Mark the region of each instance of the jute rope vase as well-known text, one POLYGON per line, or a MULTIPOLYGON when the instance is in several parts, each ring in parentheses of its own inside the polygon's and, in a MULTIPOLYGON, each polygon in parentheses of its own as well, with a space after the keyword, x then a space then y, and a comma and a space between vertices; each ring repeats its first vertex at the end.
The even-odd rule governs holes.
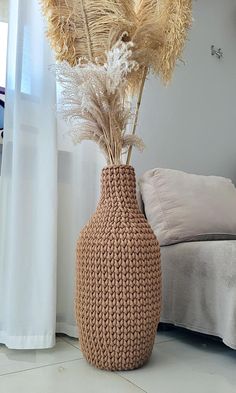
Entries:
POLYGON ((136 187, 134 170, 131 166, 122 165, 103 168, 101 183, 102 188, 101 197, 96 212, 82 231, 77 246, 76 316, 78 325, 81 348, 88 362, 101 369, 114 370, 126 370, 141 367, 149 358, 152 351, 160 314, 161 276, 159 243, 144 216, 139 209, 136 198, 136 187))

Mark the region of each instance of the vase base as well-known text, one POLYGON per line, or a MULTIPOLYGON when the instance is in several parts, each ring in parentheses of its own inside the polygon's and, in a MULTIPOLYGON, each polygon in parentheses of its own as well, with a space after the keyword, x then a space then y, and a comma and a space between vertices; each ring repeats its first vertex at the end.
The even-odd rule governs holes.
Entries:
POLYGON ((130 360, 125 361, 121 359, 120 362, 118 359, 114 360, 108 359, 104 362, 102 362, 98 359, 92 359, 88 358, 85 354, 84 356, 88 363, 94 367, 105 371, 129 371, 141 368, 142 367, 148 362, 151 356, 151 352, 145 359, 134 360, 130 361, 130 360))

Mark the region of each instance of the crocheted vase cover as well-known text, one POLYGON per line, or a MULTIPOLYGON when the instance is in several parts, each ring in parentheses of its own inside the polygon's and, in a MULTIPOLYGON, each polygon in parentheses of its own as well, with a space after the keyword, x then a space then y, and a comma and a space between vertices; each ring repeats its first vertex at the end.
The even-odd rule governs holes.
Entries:
POLYGON ((125 165, 107 167, 103 169, 101 183, 102 188, 101 197, 96 212, 82 231, 77 246, 76 315, 82 352, 87 360, 98 368, 110 370, 126 370, 141 367, 149 358, 152 351, 160 314, 161 277, 159 244, 152 230, 137 205, 135 174, 133 167, 125 165))

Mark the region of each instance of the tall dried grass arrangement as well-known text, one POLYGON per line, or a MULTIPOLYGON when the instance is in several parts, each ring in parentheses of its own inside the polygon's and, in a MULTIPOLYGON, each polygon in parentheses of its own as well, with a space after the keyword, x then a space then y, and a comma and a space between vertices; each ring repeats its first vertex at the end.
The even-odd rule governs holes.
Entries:
MULTIPOLYGON (((177 61, 181 56, 188 30, 192 24, 191 12, 192 0, 40 0, 48 22, 48 37, 55 52, 58 61, 66 61, 72 66, 84 63, 88 65, 92 63, 103 66, 106 61, 106 51, 110 49, 121 39, 125 42, 132 42, 133 46, 128 49, 132 51, 132 60, 138 63, 139 67, 132 68, 126 76, 128 80, 123 91, 124 97, 128 94, 137 95, 137 100, 131 137, 135 135, 137 126, 141 101, 146 78, 150 71, 162 79, 165 84, 170 81, 177 61)), ((130 146, 126 163, 130 162, 132 146, 130 146)))

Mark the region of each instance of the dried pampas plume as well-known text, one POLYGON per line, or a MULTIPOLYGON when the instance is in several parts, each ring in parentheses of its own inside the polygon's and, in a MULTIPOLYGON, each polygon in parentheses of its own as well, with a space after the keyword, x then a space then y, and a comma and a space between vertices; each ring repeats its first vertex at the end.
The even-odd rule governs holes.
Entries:
MULTIPOLYGON (((149 70, 151 70, 155 75, 159 76, 165 84, 171 80, 177 60, 181 58, 182 53, 187 36, 188 30, 191 26, 192 20, 192 0, 137 0, 136 5, 136 9, 140 26, 146 31, 146 42, 143 50, 142 37, 140 33, 140 40, 134 37, 133 40, 136 45, 137 54, 136 59, 139 64, 143 64, 142 74, 139 73, 138 82, 138 90, 136 84, 132 84, 137 92, 138 97, 136 107, 135 119, 132 130, 132 135, 135 135, 137 126, 139 113, 145 81, 149 70)), ((132 145, 128 151, 126 164, 130 164, 132 149, 132 145)))
POLYGON ((160 50, 164 47, 165 42, 164 29, 162 17, 161 13, 159 12, 158 1, 156 0, 140 0, 136 2, 136 7, 135 9, 137 18, 136 27, 135 31, 132 37, 132 40, 134 43, 135 48, 134 53, 134 57, 138 62, 140 64, 147 68, 150 68, 153 72, 157 74, 159 69, 159 54, 160 50))
POLYGON ((121 32, 130 31, 135 16, 132 4, 132 1, 120 0, 40 0, 42 4, 43 12, 48 21, 48 25, 47 34, 52 47, 56 54, 57 61, 66 61, 72 66, 78 64, 80 58, 84 57, 91 61, 98 61, 102 64, 105 60, 104 54, 107 48, 111 27, 115 28, 121 32))
POLYGON ((72 129, 71 134, 75 143, 79 143, 83 140, 91 140, 96 142, 100 147, 105 155, 108 165, 117 165, 121 164, 122 154, 126 152, 131 145, 143 149, 143 143, 141 139, 136 136, 126 135, 126 127, 131 114, 130 105, 128 101, 124 99, 126 92, 128 82, 127 77, 130 72, 137 68, 137 63, 131 59, 132 53, 132 43, 125 43, 120 41, 106 54, 106 61, 104 65, 97 64, 90 62, 82 62, 72 68, 66 61, 54 66, 57 78, 62 87, 62 93, 61 112, 66 120, 70 122, 72 129))
POLYGON ((192 0, 160 0, 160 14, 162 15, 163 25, 164 29, 165 43, 162 47, 159 54, 160 67, 159 68, 158 73, 162 79, 165 83, 169 82, 171 79, 178 59, 181 59, 182 52, 186 41, 188 30, 190 29, 192 22, 192 0))
POLYGON ((142 70, 145 68, 160 76, 166 82, 170 80, 177 60, 181 55, 188 29, 191 24, 191 6, 192 0, 41 0, 43 11, 48 21, 48 38, 55 52, 58 61, 66 61, 73 66, 78 64, 80 58, 84 57, 91 61, 97 61, 102 65, 105 61, 104 52, 113 46, 122 35, 124 40, 134 42, 133 57, 140 65, 139 71, 129 74, 129 82, 132 92, 137 92, 139 88, 143 74, 142 70))

